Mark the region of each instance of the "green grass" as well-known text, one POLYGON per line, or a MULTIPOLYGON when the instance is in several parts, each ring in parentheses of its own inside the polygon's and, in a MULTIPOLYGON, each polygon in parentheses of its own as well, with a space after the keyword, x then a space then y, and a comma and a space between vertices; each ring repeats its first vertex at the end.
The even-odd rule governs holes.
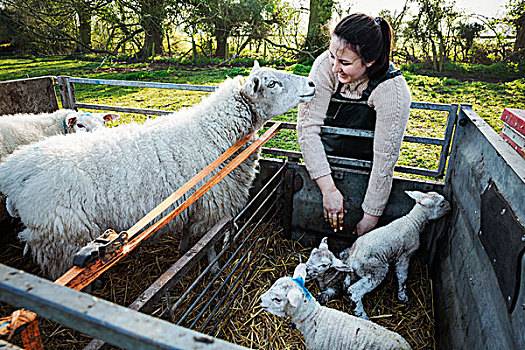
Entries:
MULTIPOLYGON (((241 66, 212 68, 206 67, 195 67, 168 62, 156 63, 106 63, 58 58, 0 58, 0 81, 50 75, 56 76, 63 75, 79 77, 178 83, 183 84, 217 85, 228 77, 250 74, 251 61, 247 68, 241 66)), ((411 91, 413 101, 445 103, 471 103, 474 110, 499 134, 502 127, 501 115, 505 107, 525 109, 525 78, 516 79, 512 81, 495 83, 481 81, 484 73, 491 70, 470 67, 470 72, 480 71, 477 81, 461 81, 455 78, 419 75, 406 70, 404 74, 411 91)), ((206 93, 200 92, 132 88, 94 85, 76 84, 76 97, 78 102, 169 110, 175 111, 199 102, 206 93)), ((412 110, 406 134, 418 136, 443 137, 447 113, 412 110)), ((403 143, 399 165, 433 168, 437 168, 439 148, 433 146, 403 143)), ((266 146, 299 150, 295 131, 282 131, 266 146)), ((287 66, 286 70, 302 75, 307 75, 310 67, 299 64, 287 66)), ((120 122, 141 121, 147 117, 141 115, 122 114, 120 122)), ((296 122, 297 109, 293 109, 284 115, 275 119, 296 122)))

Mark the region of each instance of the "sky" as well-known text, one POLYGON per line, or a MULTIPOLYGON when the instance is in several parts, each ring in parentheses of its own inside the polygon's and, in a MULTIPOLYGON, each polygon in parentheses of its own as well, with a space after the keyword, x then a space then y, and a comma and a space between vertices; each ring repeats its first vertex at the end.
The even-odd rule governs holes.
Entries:
MULTIPOLYGON (((501 17, 497 15, 503 15, 505 11, 505 5, 508 4, 509 0, 456 0, 456 4, 454 8, 458 10, 463 9, 468 13, 483 15, 489 17, 501 17)), ((397 11, 401 10, 406 0, 345 0, 344 3, 351 5, 351 12, 363 12, 372 15, 376 15, 383 9, 388 9, 391 11, 397 10, 397 11)))

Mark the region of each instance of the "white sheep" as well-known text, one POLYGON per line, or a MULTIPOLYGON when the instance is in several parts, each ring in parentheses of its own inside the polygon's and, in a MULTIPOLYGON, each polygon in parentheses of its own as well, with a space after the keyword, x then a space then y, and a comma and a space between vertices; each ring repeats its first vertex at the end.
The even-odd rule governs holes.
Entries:
POLYGON ((321 304, 325 304, 329 300, 339 297, 343 294, 343 281, 345 277, 345 273, 350 272, 350 267, 337 258, 328 248, 328 238, 324 236, 318 248, 313 249, 307 262, 306 261, 307 277, 307 281, 312 279, 317 281, 321 292, 315 297, 321 304))
POLYGON ((428 221, 440 218, 450 211, 450 204, 443 196, 435 192, 424 193, 417 191, 405 191, 410 197, 416 200, 416 204, 410 212, 387 225, 373 230, 357 239, 349 250, 343 251, 340 256, 346 264, 350 266, 351 272, 345 279, 344 284, 352 301, 356 304, 355 314, 364 318, 368 317, 363 307, 362 298, 365 294, 371 291, 379 285, 387 275, 390 263, 395 264, 398 281, 398 299, 405 304, 408 300, 405 283, 407 277, 410 257, 419 247, 419 235, 428 221), (356 282, 351 284, 357 278, 356 282))
POLYGON ((306 276, 306 264, 299 264, 295 269, 293 279, 289 277, 283 277, 278 279, 267 292, 262 295, 260 305, 264 310, 281 317, 290 316, 292 321, 305 337, 306 348, 312 350, 317 349, 321 350, 354 349, 410 349, 410 345, 398 334, 374 323, 328 307, 322 306, 311 296, 304 286, 304 280, 306 276))
MULTIPOLYGON (((92 133, 76 134, 65 137, 53 137, 39 143, 38 147, 24 147, 11 154, 0 167, 0 190, 8 196, 9 207, 17 213, 26 228, 18 236, 30 249, 37 263, 55 279, 71 265, 74 253, 110 227, 118 232, 129 228, 242 137, 260 129, 266 121, 287 111, 302 102, 308 102, 315 93, 315 87, 310 79, 267 68, 261 68, 256 64, 247 78, 228 79, 199 104, 163 117, 147 121, 144 125, 129 124, 92 133)), ((258 153, 243 163, 169 224, 165 231, 172 233, 184 231, 182 249, 186 246, 190 235, 202 235, 225 215, 235 216, 244 206, 249 196, 249 189, 256 174, 258 153)), ((173 205, 178 206, 191 194, 193 190, 173 205)))
POLYGON ((104 126, 107 122, 119 116, 111 113, 89 113, 67 109, 61 109, 51 113, 29 114, 20 114, 0 116, 0 162, 9 154, 13 152, 19 146, 36 142, 51 136, 85 131, 89 132, 95 130, 104 126))
MULTIPOLYGON (((51 113, 29 114, 20 114, 0 116, 0 162, 8 155, 20 146, 36 142, 53 135, 66 134, 85 131, 89 132, 104 126, 106 122, 118 118, 118 114, 106 113, 89 113, 65 109, 61 109, 51 113)), ((0 193, 0 222, 6 221, 9 217, 5 205, 5 196, 0 193)))

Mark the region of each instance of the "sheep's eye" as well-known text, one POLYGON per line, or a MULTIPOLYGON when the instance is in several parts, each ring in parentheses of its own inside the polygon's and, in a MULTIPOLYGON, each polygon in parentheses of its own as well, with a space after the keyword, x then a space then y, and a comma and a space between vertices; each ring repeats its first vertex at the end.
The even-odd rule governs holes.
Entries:
POLYGON ((272 300, 277 303, 280 303, 281 301, 281 299, 276 297, 275 296, 272 300))
POLYGON ((438 206, 442 207, 446 204, 443 202, 438 206))
POLYGON ((266 85, 270 88, 271 88, 275 87, 276 83, 275 81, 272 81, 266 85))
POLYGON ((79 124, 76 125, 80 128, 85 128, 85 126, 84 125, 79 123, 79 124))
POLYGON ((323 268, 327 267, 327 264, 321 264, 320 267, 323 268))

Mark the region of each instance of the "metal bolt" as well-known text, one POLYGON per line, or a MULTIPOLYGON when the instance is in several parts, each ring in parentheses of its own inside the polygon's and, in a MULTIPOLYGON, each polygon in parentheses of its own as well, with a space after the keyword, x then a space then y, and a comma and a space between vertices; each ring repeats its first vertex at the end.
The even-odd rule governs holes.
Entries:
POLYGON ((482 235, 482 231, 480 230, 478 234, 478 235, 482 235))
POLYGON ((514 126, 517 127, 517 124, 519 123, 515 122, 514 126))
POLYGON ((525 242, 525 235, 523 235, 521 240, 523 241, 521 242, 525 242))
POLYGON ((502 215, 504 215, 506 211, 505 207, 504 209, 501 209, 503 210, 499 213, 502 215))
POLYGON ((507 298, 508 302, 512 301, 511 300, 511 298, 509 295, 507 298))
POLYGON ((496 259, 493 259, 493 263, 496 263, 496 259))
POLYGON ((509 120, 508 119, 508 116, 505 116, 505 121, 509 120))

